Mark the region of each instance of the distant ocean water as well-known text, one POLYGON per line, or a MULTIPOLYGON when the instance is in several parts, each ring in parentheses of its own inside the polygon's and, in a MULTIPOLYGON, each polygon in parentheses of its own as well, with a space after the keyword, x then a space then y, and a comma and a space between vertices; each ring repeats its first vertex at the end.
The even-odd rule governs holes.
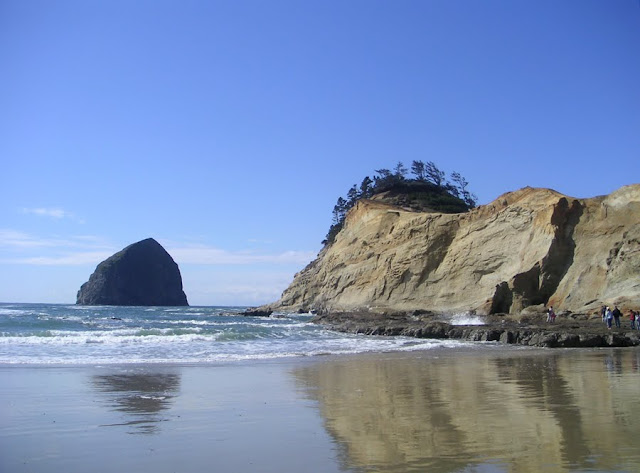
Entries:
POLYGON ((378 337, 337 333, 311 323, 311 316, 306 314, 276 314, 267 318, 245 317, 237 314, 245 307, 127 307, 0 303, 0 364, 109 364, 132 363, 204 363, 350 353, 422 350, 460 346, 466 342, 418 339, 401 337, 378 337))

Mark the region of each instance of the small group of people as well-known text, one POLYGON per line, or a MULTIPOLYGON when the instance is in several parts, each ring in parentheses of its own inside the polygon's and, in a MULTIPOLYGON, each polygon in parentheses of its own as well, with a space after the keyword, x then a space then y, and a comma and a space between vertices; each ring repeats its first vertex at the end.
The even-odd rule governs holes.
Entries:
POLYGON ((547 312, 547 318, 546 322, 550 323, 554 323, 556 318, 556 314, 553 308, 553 306, 550 306, 547 312))
MULTIPOLYGON (((601 313, 602 321, 607 324, 608 329, 611 329, 613 324, 615 323, 616 328, 621 328, 621 324, 620 320, 622 313, 616 304, 612 311, 609 306, 602 306, 601 313)), ((633 310, 630 310, 629 314, 630 324, 632 330, 636 329, 640 330, 640 321, 638 317, 639 314, 633 310)))

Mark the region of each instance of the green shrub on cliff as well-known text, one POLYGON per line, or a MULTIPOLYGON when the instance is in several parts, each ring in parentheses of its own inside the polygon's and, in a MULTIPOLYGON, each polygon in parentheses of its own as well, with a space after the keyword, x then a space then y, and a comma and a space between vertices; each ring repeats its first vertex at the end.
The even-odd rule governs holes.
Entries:
POLYGON ((450 181, 446 179, 446 174, 442 171, 432 162, 412 161, 411 171, 415 178, 406 178, 407 168, 399 161, 393 171, 386 169, 375 170, 376 174, 373 179, 366 175, 359 187, 355 184, 348 190, 346 198, 340 196, 334 208, 332 224, 322 244, 326 246, 333 243, 337 234, 342 229, 347 212, 361 199, 368 199, 373 198, 385 202, 419 211, 433 211, 445 213, 461 213, 475 207, 477 203, 477 197, 468 190, 468 181, 457 172, 453 172, 450 177, 450 181))

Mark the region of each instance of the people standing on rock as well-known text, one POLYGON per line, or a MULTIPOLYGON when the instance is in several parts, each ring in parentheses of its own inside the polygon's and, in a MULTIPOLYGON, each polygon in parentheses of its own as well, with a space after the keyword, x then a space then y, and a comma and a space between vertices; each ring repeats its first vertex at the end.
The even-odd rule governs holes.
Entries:
POLYGON ((607 306, 605 310, 605 318, 608 329, 611 329, 613 317, 612 312, 608 306, 607 306))
POLYGON ((606 311, 607 307, 603 305, 601 308, 600 314, 602 319, 602 322, 605 323, 606 323, 606 311))
MULTIPOLYGON (((631 330, 632 330, 636 329, 637 321, 637 316, 634 310, 630 310, 629 314, 631 330)), ((640 327, 637 328, 640 329, 640 327)))
POLYGON ((621 327, 620 322, 621 313, 616 304, 612 313, 615 323, 617 329, 621 327))
POLYGON ((556 322, 555 321, 556 315, 552 306, 550 306, 548 310, 547 321, 547 322, 552 323, 556 322))

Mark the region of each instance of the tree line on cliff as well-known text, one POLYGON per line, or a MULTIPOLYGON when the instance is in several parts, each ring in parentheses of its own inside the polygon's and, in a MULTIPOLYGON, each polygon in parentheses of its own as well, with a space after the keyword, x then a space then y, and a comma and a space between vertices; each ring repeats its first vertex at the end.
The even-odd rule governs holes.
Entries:
POLYGON ((350 188, 345 197, 339 197, 333 211, 332 224, 322 244, 326 246, 333 243, 337 234, 342 229, 347 212, 361 199, 369 199, 376 195, 384 195, 383 201, 387 201, 408 206, 417 210, 431 210, 446 213, 458 213, 465 212, 477 205, 477 197, 468 190, 469 183, 459 172, 452 172, 449 178, 431 161, 425 163, 421 161, 414 160, 411 165, 411 173, 413 177, 406 177, 409 172, 402 162, 398 162, 392 171, 384 168, 376 170, 372 180, 368 175, 364 178, 359 186, 355 184, 350 188))

